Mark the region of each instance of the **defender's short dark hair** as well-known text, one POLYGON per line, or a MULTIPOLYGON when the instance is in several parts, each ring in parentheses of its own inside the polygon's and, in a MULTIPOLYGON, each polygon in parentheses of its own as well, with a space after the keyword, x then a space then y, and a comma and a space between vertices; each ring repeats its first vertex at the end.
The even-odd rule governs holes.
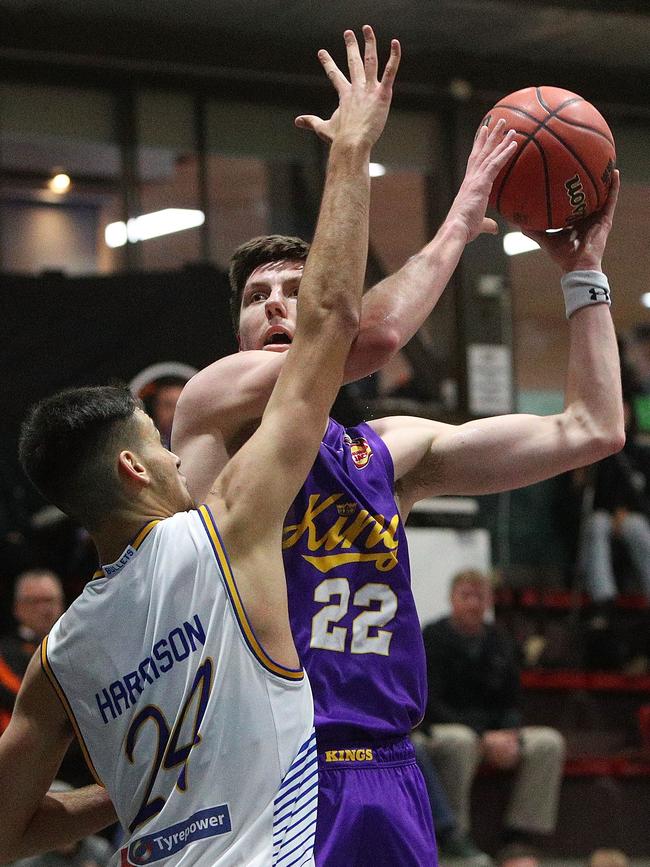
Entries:
POLYGON ((231 290, 230 305, 231 316, 235 331, 239 332, 239 323, 241 304, 244 287, 248 278, 253 271, 261 265, 286 259, 291 260, 306 261, 310 248, 309 243, 297 237, 278 235, 267 235, 253 238, 236 249, 230 260, 229 277, 231 290))
POLYGON ((22 425, 19 446, 19 459, 25 473, 43 495, 77 521, 93 530, 114 506, 120 493, 114 458, 116 450, 134 444, 137 440, 134 411, 142 405, 125 386, 98 386, 64 390, 42 400, 32 407, 22 425))

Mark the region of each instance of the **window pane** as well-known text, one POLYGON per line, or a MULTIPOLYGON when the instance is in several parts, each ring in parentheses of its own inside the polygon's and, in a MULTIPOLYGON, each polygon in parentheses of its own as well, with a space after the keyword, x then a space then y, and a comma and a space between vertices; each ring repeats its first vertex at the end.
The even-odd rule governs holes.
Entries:
POLYGON ((210 242, 211 259, 222 268, 227 269, 230 257, 235 248, 252 237, 271 233, 274 229, 270 223, 268 168, 264 161, 253 157, 239 157, 211 154, 208 159, 209 223, 211 229, 210 242))
POLYGON ((112 97, 102 91, 23 85, 2 85, 0 89, 2 120, 0 131, 0 217, 2 221, 1 264, 4 270, 35 274, 45 269, 62 270, 69 274, 90 273, 113 269, 115 261, 103 251, 103 228, 108 214, 119 210, 120 153, 114 139, 114 107, 112 97), (53 192, 47 184, 56 173, 66 173, 70 179, 70 188, 61 192, 53 192))
MULTIPOLYGON (((200 209, 199 180, 199 165, 195 147, 194 134, 195 127, 194 98, 188 95, 146 90, 137 96, 137 136, 139 145, 137 154, 138 190, 138 212, 128 215, 133 218, 167 209, 187 209, 193 211, 200 209)), ((201 227, 196 226, 140 241, 138 265, 146 270, 168 269, 201 259, 201 227)))

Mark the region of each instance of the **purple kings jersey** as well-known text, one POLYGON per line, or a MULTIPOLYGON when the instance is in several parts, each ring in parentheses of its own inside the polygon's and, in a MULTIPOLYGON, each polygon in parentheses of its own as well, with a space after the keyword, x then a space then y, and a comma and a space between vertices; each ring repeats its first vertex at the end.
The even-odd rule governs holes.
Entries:
POLYGON ((283 543, 292 630, 302 665, 308 670, 315 704, 315 723, 319 747, 383 740, 406 735, 422 719, 426 698, 426 669, 420 626, 411 589, 407 543, 393 493, 393 463, 387 447, 366 423, 347 430, 331 419, 314 466, 286 518, 283 543))

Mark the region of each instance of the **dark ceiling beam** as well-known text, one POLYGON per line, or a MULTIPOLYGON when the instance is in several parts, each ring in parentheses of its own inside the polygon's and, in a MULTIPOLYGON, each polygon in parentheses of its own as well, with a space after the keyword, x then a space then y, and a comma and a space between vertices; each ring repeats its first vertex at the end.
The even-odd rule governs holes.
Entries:
MULTIPOLYGON (((42 9, 37 15, 29 11, 18 14, 0 11, 0 71, 5 78, 78 84, 106 86, 139 86, 181 88, 208 95, 288 103, 309 93, 314 109, 331 106, 331 90, 318 67, 313 46, 304 44, 288 53, 284 44, 248 39, 245 45, 230 35, 201 32, 192 27, 172 28, 153 24, 143 29, 118 20, 110 22, 65 18, 42 9)), ((434 55, 429 52, 405 56, 395 92, 402 108, 433 108, 438 103, 453 100, 449 88, 452 78, 466 79, 472 87, 473 99, 486 104, 513 90, 533 84, 558 84, 567 88, 566 68, 532 59, 478 57, 468 52, 446 51, 442 45, 434 55)), ((571 88, 600 105, 605 103, 646 116, 650 108, 650 67, 634 70, 624 64, 607 67, 599 57, 571 66, 571 88)), ((568 0, 553 0, 542 5, 572 8, 590 6, 603 12, 603 7, 648 6, 640 3, 568 0)), ((529 7, 531 0, 510 0, 513 6, 529 7)))
MULTIPOLYGON (((535 6, 545 8, 557 8, 575 11, 579 10, 592 11, 598 14, 614 13, 623 14, 636 14, 650 17, 650 13, 647 0, 536 0, 535 6)), ((513 6, 530 9, 532 0, 506 0, 513 6)))

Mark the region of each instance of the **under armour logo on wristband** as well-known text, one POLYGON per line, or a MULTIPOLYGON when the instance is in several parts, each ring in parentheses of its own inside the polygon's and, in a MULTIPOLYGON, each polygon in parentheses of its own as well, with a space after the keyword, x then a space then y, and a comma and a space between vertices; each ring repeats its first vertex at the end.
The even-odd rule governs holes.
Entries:
POLYGON ((592 301, 596 302, 601 301, 609 303, 611 301, 609 289, 592 287, 588 290, 592 301))
POLYGON ((560 280, 565 299, 566 315, 568 319, 576 310, 589 305, 611 305, 611 296, 609 284, 606 275, 599 271, 593 270, 578 270, 565 273, 560 280))

